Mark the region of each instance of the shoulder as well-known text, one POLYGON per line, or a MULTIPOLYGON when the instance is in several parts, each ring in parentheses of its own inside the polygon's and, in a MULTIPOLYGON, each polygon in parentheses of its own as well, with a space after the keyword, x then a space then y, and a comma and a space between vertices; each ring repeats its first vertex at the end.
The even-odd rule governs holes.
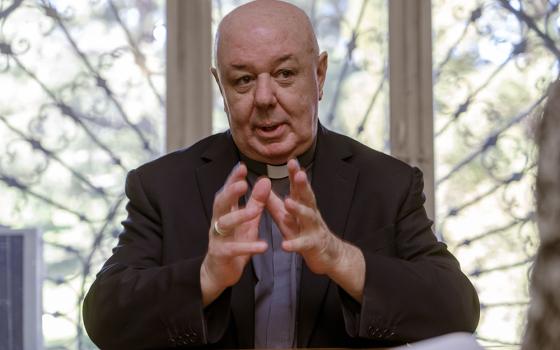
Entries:
POLYGON ((133 171, 143 174, 150 174, 154 173, 159 174, 171 172, 179 172, 187 170, 193 170, 205 163, 204 155, 210 150, 221 145, 225 147, 234 147, 230 140, 229 132, 225 132, 212 135, 201 140, 186 148, 171 152, 161 156, 138 167, 133 171))
MULTIPOLYGON (((352 168, 356 175, 355 188, 353 199, 355 206, 369 213, 363 215, 369 215, 373 212, 385 213, 380 216, 374 216, 383 223, 386 218, 395 218, 405 215, 400 212, 403 208, 420 208, 424 202, 423 188, 424 184, 421 170, 391 156, 375 150, 349 137, 328 131, 323 144, 330 144, 326 147, 330 152, 337 153, 348 168, 352 168), (340 151, 332 151, 337 147, 340 151), (411 203, 405 207, 405 203, 411 203)), ((404 213, 409 213, 408 209, 404 213)))
POLYGON ((322 137, 328 148, 341 150, 341 155, 347 163, 357 168, 361 174, 369 179, 373 179, 391 183, 409 183, 417 171, 421 174, 420 170, 411 166, 405 162, 385 153, 373 149, 350 137, 322 128, 322 137))
POLYGON ((175 203, 176 198, 199 198, 199 190, 197 185, 199 181, 197 170, 208 163, 208 159, 218 154, 224 154, 236 152, 228 132, 225 132, 207 137, 187 148, 172 152, 144 164, 129 172, 125 185, 125 191, 129 197, 138 192, 144 193, 154 208, 160 208, 171 203, 175 203))
POLYGON ((132 180, 130 179, 135 177, 139 185, 154 196, 162 196, 167 195, 171 196, 176 189, 181 188, 196 189, 197 179, 197 170, 207 164, 211 158, 225 154, 236 154, 236 150, 230 136, 229 132, 225 132, 207 137, 186 148, 169 153, 149 162, 148 162, 129 172, 126 183, 127 187, 132 180))

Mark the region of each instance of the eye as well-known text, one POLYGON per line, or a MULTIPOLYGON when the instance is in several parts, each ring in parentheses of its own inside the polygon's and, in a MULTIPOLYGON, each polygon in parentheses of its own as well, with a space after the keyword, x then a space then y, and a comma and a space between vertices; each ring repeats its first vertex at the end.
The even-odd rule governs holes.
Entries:
POLYGON ((280 69, 282 70, 278 71, 277 76, 282 79, 285 80, 292 78, 295 74, 296 73, 292 70, 288 69, 280 69))
POLYGON ((235 81, 235 85, 240 86, 246 85, 250 83, 252 81, 252 77, 248 75, 246 75, 236 79, 235 81))

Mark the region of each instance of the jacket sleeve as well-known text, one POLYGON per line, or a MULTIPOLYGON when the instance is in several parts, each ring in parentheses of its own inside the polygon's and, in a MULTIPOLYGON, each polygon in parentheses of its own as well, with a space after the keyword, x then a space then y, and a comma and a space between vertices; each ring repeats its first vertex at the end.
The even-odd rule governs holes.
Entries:
POLYGON ((447 249, 445 244, 437 241, 431 229, 432 222, 428 218, 424 208, 423 181, 421 170, 413 167, 408 193, 399 210, 394 224, 383 227, 373 235, 390 237, 395 243, 394 252, 390 254, 381 254, 375 249, 370 249, 366 238, 361 242, 355 242, 363 252, 366 263, 365 284, 361 306, 343 291, 339 290, 347 332, 350 336, 389 341, 399 343, 415 341, 453 332, 474 332, 479 321, 479 303, 476 291, 466 276, 462 273, 458 262, 447 249))
POLYGON ((203 256, 195 257, 167 265, 162 265, 162 237, 160 215, 150 202, 144 191, 139 174, 135 171, 131 171, 127 178, 125 191, 129 201, 126 207, 129 216, 123 223, 123 229, 112 255, 105 264, 88 292, 83 305, 84 324, 89 335, 95 344, 104 349, 123 349, 156 348, 180 346, 199 346, 206 341, 206 329, 201 299, 200 272, 203 256))

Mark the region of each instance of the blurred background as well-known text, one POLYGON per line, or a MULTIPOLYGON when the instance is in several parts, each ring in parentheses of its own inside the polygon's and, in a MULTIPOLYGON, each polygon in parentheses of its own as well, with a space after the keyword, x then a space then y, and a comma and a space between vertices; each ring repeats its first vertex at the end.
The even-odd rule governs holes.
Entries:
MULTIPOLYGON (((447 243, 480 294, 481 319, 476 336, 486 345, 518 345, 524 330, 528 300, 528 279, 538 240, 535 222, 534 189, 536 152, 534 134, 549 84, 558 77, 560 65, 560 0, 293 0, 311 16, 322 49, 329 52, 329 70, 320 113, 322 124, 382 151, 393 154, 421 167, 425 174, 428 205, 438 237, 447 243), (399 66, 406 70, 404 79, 418 84, 398 86, 399 66), (412 93, 417 102, 403 112, 399 103, 410 100, 412 93), (422 123, 410 127, 410 117, 422 123), (406 142, 420 138, 418 147, 406 142)), ((176 103, 182 89, 198 89, 200 73, 210 82, 209 60, 201 64, 187 58, 200 53, 209 56, 214 30, 222 17, 244 1, 228 0, 49 0, 0 0, 0 224, 14 228, 37 227, 42 231, 43 253, 42 289, 43 301, 42 325, 45 349, 94 349, 83 328, 80 303, 100 267, 111 252, 125 215, 124 179, 128 170, 212 132, 224 131, 228 124, 217 87, 200 104, 208 104, 208 113, 177 115, 176 103), (169 132, 180 119, 208 121, 206 129, 188 141, 170 141, 169 132), (168 56, 185 40, 176 33, 201 35, 184 48, 184 56, 168 56), (173 21, 165 10, 173 8, 173 21)))

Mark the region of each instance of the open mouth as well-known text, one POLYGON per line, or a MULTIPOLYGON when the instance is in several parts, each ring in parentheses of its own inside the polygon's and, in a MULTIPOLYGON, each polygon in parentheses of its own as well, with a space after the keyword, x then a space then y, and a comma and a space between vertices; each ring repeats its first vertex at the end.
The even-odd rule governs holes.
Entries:
POLYGON ((262 130, 266 132, 268 132, 276 130, 280 125, 278 124, 279 125, 267 126, 261 127, 262 130))
POLYGON ((283 132, 285 124, 284 123, 280 123, 278 124, 269 125, 263 126, 258 126, 257 128, 257 132, 261 137, 270 138, 275 138, 281 136, 283 132))

